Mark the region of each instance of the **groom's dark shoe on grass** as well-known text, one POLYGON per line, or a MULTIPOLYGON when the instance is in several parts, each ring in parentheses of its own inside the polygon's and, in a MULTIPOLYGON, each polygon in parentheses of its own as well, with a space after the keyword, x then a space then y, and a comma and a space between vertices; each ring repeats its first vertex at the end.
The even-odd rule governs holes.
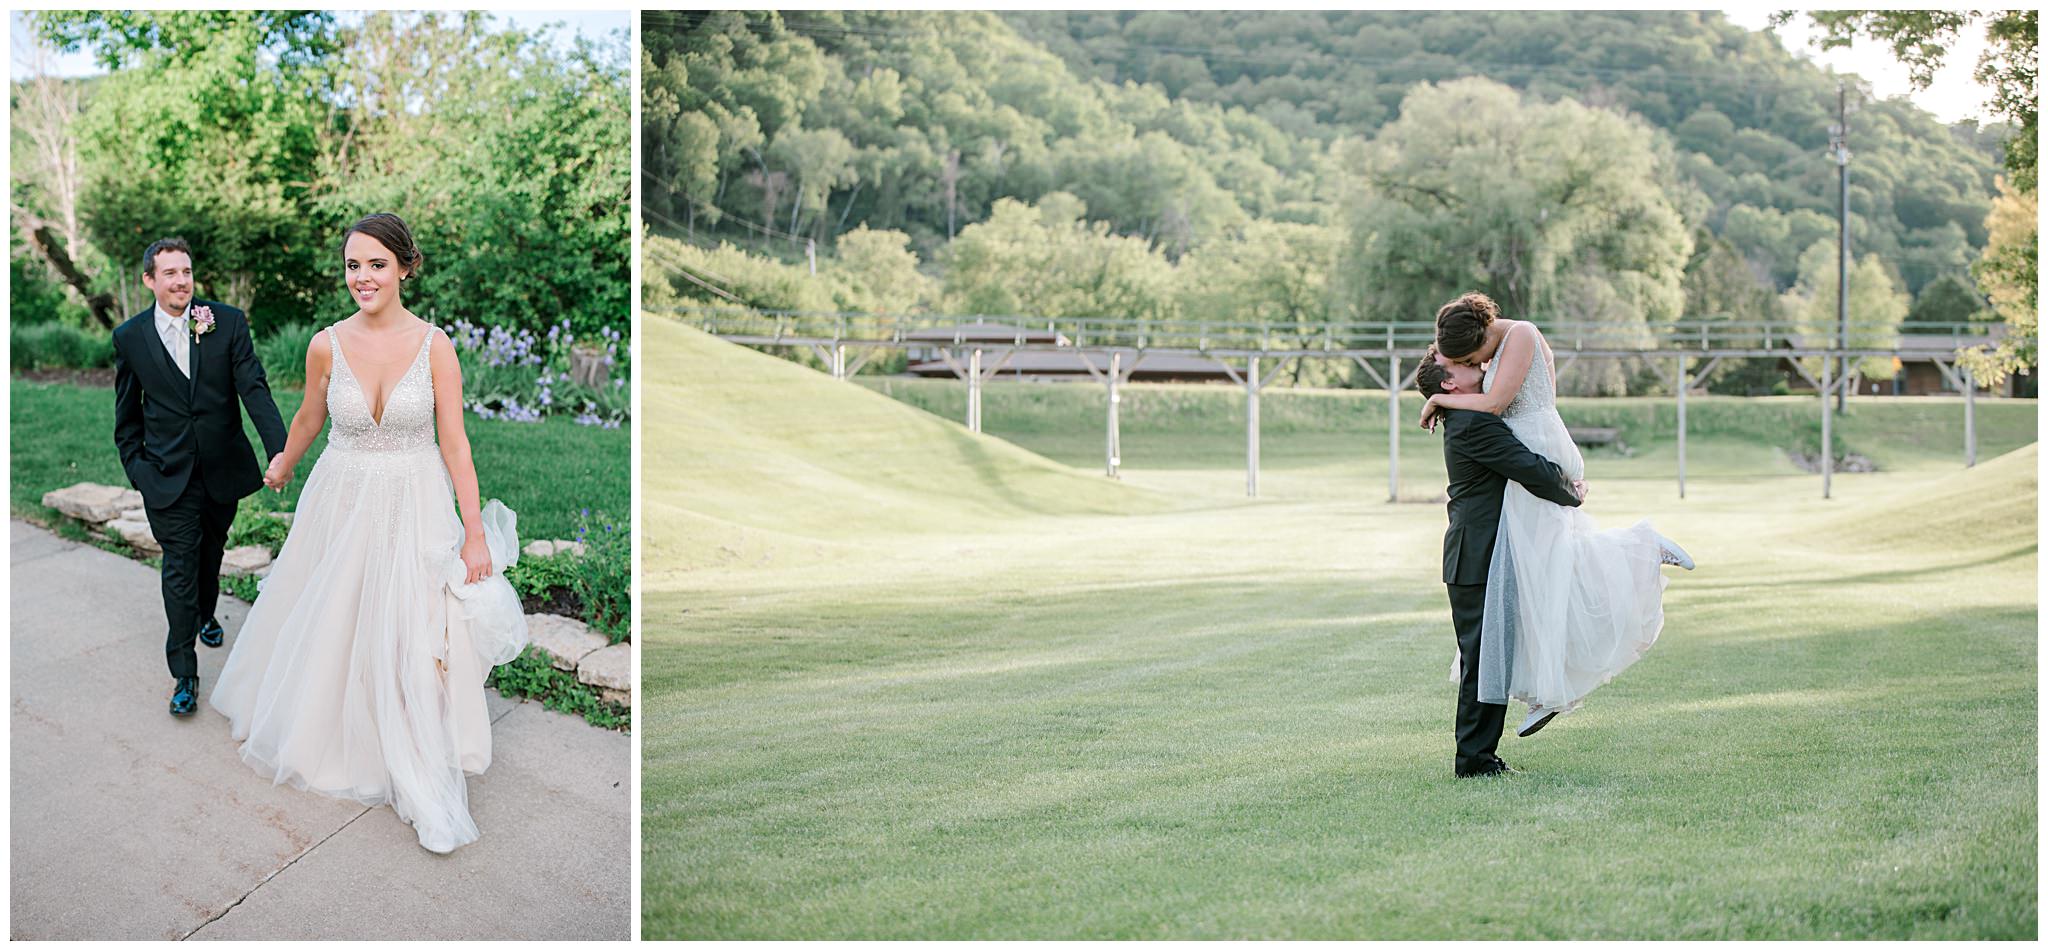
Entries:
POLYGON ((195 712, 200 678, 193 676, 175 678, 175 689, 170 702, 169 711, 173 716, 183 717, 188 716, 195 712))
POLYGON ((1467 778, 1521 774, 1522 770, 1514 769, 1496 756, 1487 767, 1475 771, 1458 773, 1456 778, 1467 778))
POLYGON ((223 645, 224 639, 224 629, 217 618, 210 617, 198 631, 197 638, 200 643, 209 648, 217 648, 223 645))

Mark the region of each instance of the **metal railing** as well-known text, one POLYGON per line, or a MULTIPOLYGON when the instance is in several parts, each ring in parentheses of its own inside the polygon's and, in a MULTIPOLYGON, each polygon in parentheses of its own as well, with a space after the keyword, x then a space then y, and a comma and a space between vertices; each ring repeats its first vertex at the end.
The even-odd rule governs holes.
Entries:
MULTIPOLYGON (((766 310, 708 306, 681 306, 659 311, 721 338, 757 345, 848 345, 898 347, 1012 347, 1025 350, 1170 351, 1223 357, 1418 356, 1434 339, 1432 321, 1353 322, 1294 326, 1268 323, 1006 315, 876 314, 766 310), (990 332, 990 325, 1015 329, 1008 337, 990 332)), ((1967 323, 1909 323, 1887 331, 1851 327, 1840 346, 1830 329, 1805 328, 1786 322, 1746 322, 1690 317, 1673 323, 1646 326, 1537 321, 1553 351, 1589 356, 1675 355, 1720 356, 1864 356, 1943 357, 1993 341, 1997 335, 1967 323)))

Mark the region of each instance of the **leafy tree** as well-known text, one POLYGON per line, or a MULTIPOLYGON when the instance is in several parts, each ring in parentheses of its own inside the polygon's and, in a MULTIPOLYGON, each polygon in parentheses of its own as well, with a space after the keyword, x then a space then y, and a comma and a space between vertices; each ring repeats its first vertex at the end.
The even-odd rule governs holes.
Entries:
MULTIPOLYGON (((1814 342, 1833 343, 1840 329, 1839 298, 1838 244, 1819 240, 1800 256, 1798 283, 1783 296, 1783 312, 1789 316, 1797 333, 1814 342)), ((1848 333, 1850 345, 1887 342, 1897 333, 1910 305, 1910 299, 1901 291, 1881 260, 1868 257, 1853 259, 1849 270, 1848 333)), ((1869 357, 1849 364, 1849 372, 1860 372, 1865 378, 1890 379, 1895 374, 1891 357, 1869 357)), ((1822 358, 1814 357, 1800 360, 1807 372, 1819 378, 1822 358)))
POLYGON ((173 232, 193 242, 201 292, 245 306, 258 324, 336 319, 354 310, 338 282, 338 237, 346 224, 371 211, 395 211, 408 219, 427 259, 407 302, 435 319, 540 329, 566 318, 580 334, 630 318, 630 95, 624 35, 559 51, 547 35, 490 28, 484 15, 372 13, 344 29, 328 13, 56 11, 32 15, 38 34, 63 49, 89 48, 115 72, 98 80, 73 125, 83 167, 77 205, 88 241, 126 288, 147 242, 173 232))
POLYGON ((748 254, 745 250, 723 243, 710 250, 659 236, 647 236, 642 252, 654 273, 662 274, 668 280, 650 284, 643 305, 654 311, 684 303, 777 310, 821 312, 834 310, 835 302, 830 283, 809 275, 806 269, 748 254))
POLYGON ((1905 319, 1910 323, 1949 324, 1958 325, 1996 319, 1964 275, 1948 274, 1929 284, 1915 299, 1905 319))
POLYGON ((943 294, 948 309, 967 314, 1159 319, 1173 316, 1173 269, 1163 256, 1142 239, 1111 234, 1105 224, 1086 222, 1082 202, 1070 195, 1053 192, 1035 206, 1000 198, 987 220, 964 228, 947 255, 943 294))
MULTIPOLYGON (((1331 226, 1257 220, 1231 236, 1207 243, 1181 259, 1177 266, 1179 310, 1185 319, 1262 324, 1310 338, 1331 322, 1330 274, 1340 234, 1331 226)), ((1309 361, 1295 361, 1293 382, 1302 383, 1309 361)))
MULTIPOLYGON (((1811 11, 1809 18, 1827 32, 1819 40, 1824 49, 1851 46, 1860 35, 1888 43, 1896 59, 1908 67, 1910 80, 1916 89, 1926 89, 1964 27, 1976 22, 1984 24, 1988 42, 1975 71, 1976 80, 1993 91, 1993 107, 2014 126, 2014 133, 2006 142, 2006 168, 2018 191, 2031 191, 2035 188, 2037 157, 2037 58, 2038 10, 2017 10, 1988 13, 1969 11, 1927 10, 1851 11, 1811 11)), ((1787 22, 1790 13, 1773 15, 1774 22, 1787 22)))
POLYGON ((936 292, 935 282, 919 271, 919 258, 908 248, 909 236, 901 232, 868 230, 864 226, 838 238, 836 259, 828 269, 839 281, 841 288, 837 295, 839 309, 867 313, 900 314, 921 309, 936 292))
MULTIPOLYGON (((1335 11, 1276 14, 1267 11, 1006 13, 1005 21, 1060 55, 1077 74, 1140 84, 1169 56, 1200 60, 1211 78, 1177 90, 1184 101, 1252 110, 1300 141, 1327 143, 1348 135, 1369 138, 1395 119, 1401 99, 1413 85, 1479 74, 1522 91, 1534 103, 1573 98, 1595 108, 1631 114, 1673 134, 1678 167, 1711 201, 1706 219, 1716 232, 1737 205, 1775 214, 1791 225, 1811 213, 1833 222, 1836 176, 1820 152, 1833 111, 1835 78, 1787 53, 1772 37, 1734 25, 1719 13, 1598 11, 1335 11)), ((1853 231, 1858 252, 1898 257, 1909 291, 1960 265, 1945 225, 1960 227, 1969 239, 1964 262, 1981 247, 1999 134, 1974 128, 1945 130, 1905 101, 1865 101, 1856 121, 1853 231)), ((1768 251, 1749 240, 1736 241, 1746 255, 1769 259, 1780 289, 1795 281, 1797 256, 1816 236, 1800 233, 1768 251)))
MULTIPOLYGON (((329 151, 321 181, 327 186, 314 206, 335 234, 361 214, 394 209, 407 219, 427 258, 407 303, 437 316, 541 330, 566 318, 579 336, 630 323, 630 103, 623 44, 606 51, 585 41, 559 54, 542 37, 517 30, 490 31, 482 14, 423 14, 417 21, 377 12, 347 36, 350 52, 339 65, 352 108, 342 114, 347 145, 329 151), (407 108, 413 102, 434 102, 434 109, 407 108)), ((335 281, 325 278, 319 318, 344 317, 354 309, 335 281)), ((338 243, 324 236, 317 250, 322 267, 332 268, 338 243)))
POLYGON ((1403 103, 1401 117, 1351 153, 1360 188, 1351 205, 1347 240, 1335 267, 1345 278, 1336 295, 1346 312, 1370 319, 1425 319, 1459 290, 1480 290, 1500 301, 1507 314, 1543 322, 1573 319, 1637 328, 1677 319, 1684 304, 1683 270, 1693 248, 1679 207, 1686 199, 1670 175, 1670 156, 1641 124, 1571 102, 1533 105, 1505 86, 1481 78, 1417 87, 1403 103))
POLYGON ((247 11, 45 11, 32 20, 41 37, 67 52, 89 47, 114 72, 100 82, 75 131, 86 161, 79 213, 92 240, 116 262, 137 261, 148 242, 175 232, 193 242, 200 290, 211 296, 243 302, 257 323, 309 311, 316 268, 309 250, 320 236, 319 223, 302 213, 316 186, 306 172, 316 164, 323 121, 322 60, 337 49, 331 14, 247 11))
POLYGON ((2023 372, 2038 366, 2038 195, 2034 190, 2018 191, 2001 178, 1999 195, 1987 224, 1991 239, 1981 259, 1972 268, 1973 276, 2005 324, 2005 334, 1996 345, 1964 355, 1963 362, 1984 385, 1997 385, 2013 372, 2023 372))
MULTIPOLYGON (((1721 346, 1764 346, 1769 336, 1763 331, 1778 319, 1777 293, 1769 271, 1746 258, 1730 240, 1717 238, 1702 229, 1695 234, 1695 250, 1684 277, 1686 319, 1726 325, 1709 330, 1721 346), (1754 334, 1739 332, 1736 328, 1757 328, 1754 334)), ((1711 392, 1750 395, 1766 393, 1783 377, 1776 358, 1722 359, 1706 384, 1711 392)))

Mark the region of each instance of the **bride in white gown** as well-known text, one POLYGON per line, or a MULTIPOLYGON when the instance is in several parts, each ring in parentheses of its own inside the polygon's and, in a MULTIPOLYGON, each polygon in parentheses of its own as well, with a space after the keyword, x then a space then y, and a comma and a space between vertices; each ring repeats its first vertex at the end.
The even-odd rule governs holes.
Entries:
MULTIPOLYGON (((1665 583, 1659 564, 1692 568, 1691 558, 1643 520, 1628 528, 1601 531, 1585 510, 1551 504, 1511 480, 1504 491, 1498 534, 1488 575, 1481 644, 1479 702, 1505 704, 1510 697, 1529 703, 1530 712, 1518 734, 1531 735, 1557 715, 1574 711, 1589 693, 1635 662, 1655 643, 1663 625, 1661 598, 1665 583)), ((1585 479, 1584 459, 1555 407, 1554 356, 1533 322, 1499 319, 1497 305, 1482 294, 1466 294, 1438 311, 1436 346, 1449 360, 1474 366, 1485 364, 1484 393, 1434 395, 1422 410, 1426 427, 1439 407, 1497 412, 1524 446, 1556 463, 1574 482, 1585 479)))
POLYGON ((421 258, 402 220, 374 214, 353 226, 344 239, 345 281, 361 310, 315 335, 307 354, 305 400, 292 421, 287 445, 264 479, 280 491, 330 416, 329 442, 305 484, 288 536, 236 640, 209 702, 229 719, 244 762, 278 783, 371 805, 390 804, 428 850, 446 853, 479 837, 468 811, 465 773, 483 773, 493 755, 483 684, 490 667, 516 656, 527 635, 516 595, 498 572, 517 558, 517 539, 511 513, 495 501, 483 507, 462 418, 460 367, 447 335, 408 312, 399 300, 399 283, 417 271, 421 258))

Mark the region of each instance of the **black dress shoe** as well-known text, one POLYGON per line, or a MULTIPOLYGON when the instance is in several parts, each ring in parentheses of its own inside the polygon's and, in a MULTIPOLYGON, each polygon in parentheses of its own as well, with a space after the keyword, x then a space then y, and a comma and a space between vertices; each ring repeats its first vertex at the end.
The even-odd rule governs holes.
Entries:
POLYGON ((174 716, 188 716, 195 712, 200 678, 194 676, 176 678, 174 693, 169 704, 169 712, 174 716))
POLYGON ((217 618, 209 618, 201 627, 198 633, 198 639, 201 644, 210 648, 217 648, 223 645, 224 639, 224 629, 217 618))
POLYGON ((1514 769, 1496 756, 1491 763, 1487 766, 1475 771, 1457 773, 1457 778, 1469 778, 1520 774, 1522 770, 1514 769))

